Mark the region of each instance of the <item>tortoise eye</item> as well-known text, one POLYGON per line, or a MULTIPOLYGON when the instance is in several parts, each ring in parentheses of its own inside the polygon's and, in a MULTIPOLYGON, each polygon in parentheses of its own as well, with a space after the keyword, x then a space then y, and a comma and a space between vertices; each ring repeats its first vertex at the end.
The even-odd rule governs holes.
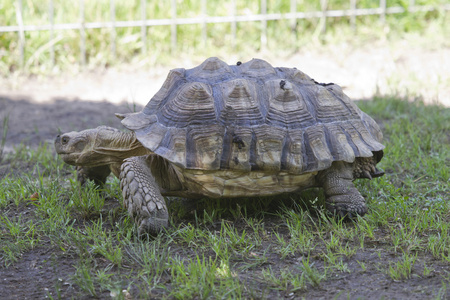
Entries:
POLYGON ((62 144, 67 144, 69 141, 69 139, 66 135, 64 138, 63 136, 61 140, 62 144))

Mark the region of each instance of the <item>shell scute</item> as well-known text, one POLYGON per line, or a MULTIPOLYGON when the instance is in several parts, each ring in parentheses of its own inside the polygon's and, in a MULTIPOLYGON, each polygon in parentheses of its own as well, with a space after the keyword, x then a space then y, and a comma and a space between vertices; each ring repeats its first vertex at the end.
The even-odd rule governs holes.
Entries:
POLYGON ((245 171, 251 171, 250 154, 251 149, 253 134, 253 130, 248 127, 237 126, 233 126, 226 129, 222 152, 221 165, 221 169, 231 169, 245 171))
POLYGON ((208 84, 199 82, 192 82, 190 83, 186 83, 172 99, 165 104, 157 113, 160 122, 169 127, 177 127, 182 128, 191 125, 211 124, 215 123, 216 118, 215 111, 215 106, 211 88, 208 84))
POLYGON ((200 126, 190 127, 187 129, 186 148, 186 167, 188 168, 210 170, 216 170, 220 168, 220 162, 222 150, 224 131, 224 127, 219 125, 212 125, 210 126, 200 126))
POLYGON ((275 171, 281 171, 281 160, 284 141, 287 132, 282 128, 275 127, 264 124, 260 126, 253 128, 254 132, 254 149, 251 149, 253 155, 254 161, 253 162, 251 158, 252 169, 260 170, 275 171))
MULTIPOLYGON (((353 124, 350 122, 342 122, 340 125, 346 133, 348 137, 349 143, 354 146, 355 156, 360 157, 369 157, 373 156, 372 151, 375 151, 370 148, 370 146, 365 143, 360 134, 353 124)), ((357 125, 357 129, 361 126, 357 125)))
POLYGON ((282 161, 282 169, 287 171, 291 173, 298 174, 302 173, 306 166, 305 161, 306 154, 304 142, 304 134, 303 130, 289 130, 287 139, 283 150, 282 161))
POLYGON ((223 94, 223 108, 220 114, 220 120, 223 125, 236 125, 240 126, 245 125, 255 125, 262 124, 263 120, 255 84, 254 82, 243 79, 237 79, 225 82, 222 86, 223 94))
POLYGON ((184 68, 178 68, 170 71, 167 77, 159 91, 155 94, 147 105, 144 110, 151 113, 160 107, 163 101, 169 97, 169 93, 173 90, 175 85, 179 85, 184 82, 185 75, 186 71, 184 68))
POLYGON ((266 119, 266 123, 274 126, 292 128, 300 128, 312 125, 315 121, 308 109, 304 99, 297 89, 295 85, 285 80, 277 80, 279 79, 266 82, 265 87, 269 95, 269 104, 268 113, 266 119))
POLYGON ((166 134, 164 138, 160 143, 158 148, 154 152, 159 155, 166 158, 166 159, 183 168, 186 168, 186 142, 187 128, 170 128, 166 134))
POLYGON ((348 123, 352 124, 355 129, 359 134, 361 138, 370 149, 375 148, 379 148, 383 146, 383 145, 373 138, 373 135, 369 132, 364 123, 360 120, 352 120, 348 123))
POLYGON ((320 85, 315 85, 315 95, 314 97, 315 101, 310 101, 315 107, 317 114, 317 118, 321 120, 327 121, 346 120, 359 117, 355 110, 348 107, 340 98, 335 96, 328 88, 320 85))
POLYGON ((333 122, 335 123, 326 124, 326 128, 328 132, 329 141, 332 155, 334 161, 338 161, 353 162, 355 159, 355 152, 352 147, 348 140, 345 131, 341 127, 339 122, 333 122))
POLYGON ((299 70, 295 68, 293 68, 279 67, 278 70, 284 74, 283 76, 288 80, 306 85, 313 85, 314 83, 312 79, 306 74, 299 70))
POLYGON ((162 125, 158 122, 155 122, 149 126, 135 131, 137 139, 143 144, 143 146, 151 150, 151 151, 155 151, 161 143, 161 142, 164 138, 168 130, 168 128, 162 125))
POLYGON ((187 71, 186 77, 190 80, 195 81, 199 81, 216 82, 225 80, 233 77, 233 72, 230 66, 221 60, 216 57, 211 57, 206 60, 200 65, 192 69, 187 71))
POLYGON ((333 157, 327 142, 326 135, 325 127, 321 124, 317 124, 317 125, 309 127, 305 130, 305 135, 308 139, 305 141, 307 148, 311 149, 311 153, 308 153, 307 170, 320 170, 325 169, 329 167, 333 161, 333 157))
POLYGON ((276 70, 267 62, 261 59, 253 59, 250 61, 242 64, 240 67, 242 74, 244 74, 251 77, 263 77, 269 75, 276 75, 276 70))

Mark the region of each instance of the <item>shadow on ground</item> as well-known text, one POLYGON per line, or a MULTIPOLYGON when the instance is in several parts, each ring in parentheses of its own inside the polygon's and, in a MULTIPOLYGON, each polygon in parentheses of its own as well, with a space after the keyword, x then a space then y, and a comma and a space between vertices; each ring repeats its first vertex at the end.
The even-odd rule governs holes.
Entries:
POLYGON ((13 98, 0 95, 0 137, 2 137, 5 125, 4 120, 8 118, 5 148, 6 152, 13 150, 14 147, 22 143, 28 146, 35 147, 44 142, 52 143, 56 135, 60 132, 77 131, 102 125, 112 126, 118 128, 123 128, 119 119, 113 114, 118 113, 125 113, 135 111, 139 111, 143 108, 139 106, 131 106, 125 102, 118 104, 114 104, 104 101, 83 101, 76 99, 72 99, 58 98, 50 102, 38 103, 26 98, 13 98))

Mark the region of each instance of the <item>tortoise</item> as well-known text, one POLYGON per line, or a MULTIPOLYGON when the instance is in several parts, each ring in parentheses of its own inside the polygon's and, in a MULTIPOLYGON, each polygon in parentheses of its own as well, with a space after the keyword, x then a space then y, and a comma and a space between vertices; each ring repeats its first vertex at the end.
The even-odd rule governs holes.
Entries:
POLYGON ((156 234, 168 226, 169 215, 164 196, 221 198, 265 196, 297 192, 310 187, 323 187, 327 209, 341 216, 352 218, 367 213, 366 201, 353 184, 354 179, 378 177, 385 174, 375 167, 383 156, 382 133, 375 121, 356 106, 337 84, 320 84, 296 68, 274 67, 264 60, 254 59, 248 62, 230 65, 213 56, 192 69, 179 68, 170 71, 163 85, 141 112, 116 115, 129 131, 125 132, 106 126, 58 135, 55 141, 56 151, 66 163, 77 166, 79 182, 91 179, 101 184, 111 172, 119 178, 124 200, 124 205, 137 224, 139 233, 156 234))

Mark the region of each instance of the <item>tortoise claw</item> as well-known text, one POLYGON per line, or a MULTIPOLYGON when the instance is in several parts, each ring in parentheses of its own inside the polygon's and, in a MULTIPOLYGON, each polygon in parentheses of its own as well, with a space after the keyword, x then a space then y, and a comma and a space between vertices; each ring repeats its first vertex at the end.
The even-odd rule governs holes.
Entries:
POLYGON ((362 174, 364 178, 368 178, 368 179, 372 180, 372 177, 370 173, 366 170, 365 169, 362 173, 362 174))
POLYGON ((374 177, 374 178, 383 176, 385 173, 385 172, 376 168, 375 167, 375 171, 376 172, 372 173, 372 177, 374 177))

